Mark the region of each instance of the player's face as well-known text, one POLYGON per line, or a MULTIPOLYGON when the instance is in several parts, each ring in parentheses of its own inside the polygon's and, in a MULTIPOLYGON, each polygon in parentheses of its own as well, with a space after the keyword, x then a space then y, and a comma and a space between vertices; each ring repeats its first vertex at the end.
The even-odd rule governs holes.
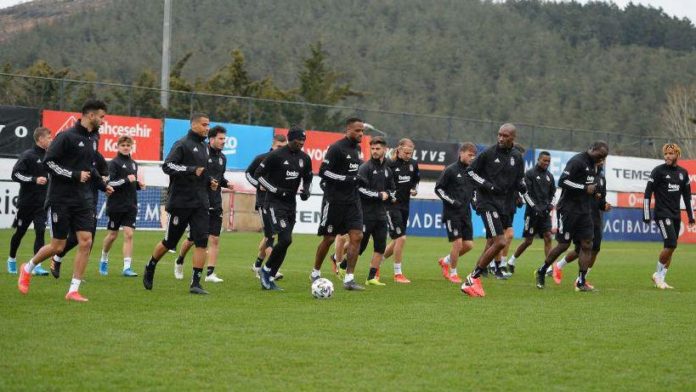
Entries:
POLYGON ((271 147, 272 150, 275 150, 281 147, 284 147, 289 142, 285 141, 278 141, 274 140, 271 147))
POLYGON ((226 134, 224 133, 218 133, 216 136, 209 140, 211 146, 216 149, 220 150, 223 149, 226 139, 226 134))
POLYGON ((208 132, 209 132, 210 122, 209 118, 203 117, 202 117, 195 120, 191 123, 191 129, 197 134, 204 137, 207 136, 208 132))
POLYGON ((460 162, 461 162, 467 165, 470 165, 476 157, 476 152, 472 150, 465 150, 459 152, 459 156, 460 162))
POLYGON ((412 158, 414 150, 413 147, 409 146, 400 146, 402 147, 398 147, 397 154, 398 158, 399 158, 406 161, 412 158))
POLYGON ((305 143, 305 139, 296 139, 287 143, 287 144, 292 151, 297 151, 301 150, 305 143))
POLYGON ((354 122, 346 126, 346 131, 347 137, 351 140, 358 143, 361 141, 364 134, 364 122, 354 122))
POLYGON ((546 155, 540 155, 537 163, 539 167, 543 170, 545 170, 549 167, 551 159, 550 156, 546 155))
POLYGON ((372 159, 380 160, 384 157, 386 150, 385 146, 384 146, 380 144, 374 144, 370 146, 371 154, 372 159))
POLYGON ((678 159, 677 155, 675 151, 671 149, 668 149, 664 154, 664 160, 667 165, 676 165, 678 159))
POLYGON ((602 163, 605 161, 608 154, 608 149, 602 147, 595 151, 594 149, 590 154, 591 156, 597 165, 598 164, 602 163))
POLYGON ((509 129, 499 129, 497 139, 499 147, 506 148, 512 148, 514 144, 515 137, 515 133, 509 129))
POLYGON ((40 136, 37 142, 37 145, 43 149, 47 149, 51 142, 52 141, 52 137, 50 133, 48 133, 41 136, 40 136))
POLYGON ((103 124, 105 115, 107 113, 103 110, 100 109, 96 111, 92 111, 87 114, 87 118, 90 126, 90 131, 94 131, 98 130, 101 125, 103 124))
POLYGON ((128 142, 125 142, 118 145, 118 152, 123 155, 128 155, 131 153, 132 149, 132 144, 128 142))

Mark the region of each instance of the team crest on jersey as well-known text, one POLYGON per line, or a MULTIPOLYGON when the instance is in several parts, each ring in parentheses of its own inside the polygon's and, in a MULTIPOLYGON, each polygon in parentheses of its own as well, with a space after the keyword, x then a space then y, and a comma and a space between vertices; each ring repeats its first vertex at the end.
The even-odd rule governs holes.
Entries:
POLYGON ((665 219, 665 223, 667 226, 671 225, 671 219, 667 218, 669 219, 665 219))
POLYGON ((223 165, 223 160, 221 156, 219 159, 219 165, 223 166, 221 165, 223 165))
POLYGON ((135 163, 132 163, 132 168, 133 170, 137 170, 136 165, 135 163))
POLYGON ((496 212, 498 211, 493 211, 493 214, 492 214, 494 218, 498 219, 499 217, 498 213, 496 212))
POLYGON ((298 162, 300 168, 303 168, 304 164, 304 162, 301 158, 298 162))
POLYGON ((93 141, 93 148, 96 152, 97 150, 97 142, 95 141, 93 141))
POLYGON ((53 223, 57 223, 58 221, 58 217, 57 213, 53 213, 52 215, 52 219, 53 223))
POLYGON ((412 164, 409 165, 409 170, 412 171, 414 171, 414 168, 412 164))
POLYGON ((547 181, 549 181, 550 183, 551 179, 549 175, 548 174, 546 177, 547 181))
POLYGON ((683 181, 684 177, 683 178, 683 173, 679 173, 679 179, 683 181))
POLYGON ((513 166, 515 165, 515 162, 514 157, 511 157, 510 160, 510 165, 513 166))
POLYGON ((333 225, 329 225, 327 228, 327 232, 330 233, 334 232, 333 231, 333 225))
POLYGON ((179 220, 178 216, 175 216, 172 221, 173 225, 176 226, 179 224, 179 220))

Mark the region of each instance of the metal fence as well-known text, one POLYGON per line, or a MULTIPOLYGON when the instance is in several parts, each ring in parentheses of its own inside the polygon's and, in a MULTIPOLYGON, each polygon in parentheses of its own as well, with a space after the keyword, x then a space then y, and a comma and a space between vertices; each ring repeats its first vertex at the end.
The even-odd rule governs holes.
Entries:
MULTIPOLYGON (((287 127, 292 124, 300 124, 309 129, 335 131, 341 130, 341 119, 356 114, 392 137, 408 136, 414 139, 448 142, 472 141, 478 143, 489 144, 494 142, 497 130, 503 121, 483 120, 446 116, 387 111, 345 106, 332 106, 302 102, 273 100, 189 91, 169 90, 169 107, 166 111, 159 105, 160 89, 156 88, 103 82, 42 77, 0 73, 0 104, 30 106, 46 109, 78 111, 86 98, 97 97, 106 101, 112 114, 160 118, 164 117, 187 118, 195 111, 207 112, 213 120, 243 124, 287 127)), ((590 142, 601 139, 608 142, 612 154, 645 157, 659 157, 661 145, 669 141, 684 144, 687 155, 694 150, 688 147, 696 146, 696 138, 671 138, 667 136, 649 136, 593 130, 559 128, 514 122, 518 129, 518 141, 523 147, 576 151, 584 150, 590 142)))

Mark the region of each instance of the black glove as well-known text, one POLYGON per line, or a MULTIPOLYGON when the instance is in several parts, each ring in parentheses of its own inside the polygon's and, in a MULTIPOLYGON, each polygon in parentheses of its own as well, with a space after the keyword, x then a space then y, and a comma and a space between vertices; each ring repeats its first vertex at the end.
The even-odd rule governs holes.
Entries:
POLYGON ((307 191, 305 191, 303 190, 300 195, 300 199, 303 201, 305 201, 309 199, 310 197, 310 193, 307 191))
POLYGON ((692 224, 696 223, 696 220, 692 219, 690 219, 688 223, 691 225, 692 224))
POLYGON ((498 188, 493 185, 491 185, 489 189, 489 192, 494 195, 502 195, 504 194, 503 190, 498 188))
POLYGON ((651 219, 647 218, 649 219, 644 218, 643 221, 645 223, 650 223, 651 219))

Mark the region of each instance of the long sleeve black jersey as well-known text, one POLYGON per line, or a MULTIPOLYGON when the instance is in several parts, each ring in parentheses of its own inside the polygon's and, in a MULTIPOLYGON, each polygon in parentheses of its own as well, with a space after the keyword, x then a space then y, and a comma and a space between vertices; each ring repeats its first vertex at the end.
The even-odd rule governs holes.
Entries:
POLYGON ((447 166, 438 179, 435 186, 435 193, 443 202, 443 215, 447 217, 462 216, 470 213, 470 204, 474 194, 475 184, 472 178, 469 174, 470 167, 464 164, 460 160, 447 166))
POLYGON ((393 174, 396 187, 396 196, 397 202, 390 206, 397 207, 402 205, 407 207, 410 201, 411 194, 411 190, 417 189, 420 180, 420 176, 418 164, 414 159, 404 160, 397 157, 395 160, 388 160, 387 163, 393 174))
POLYGON ((210 181, 207 171, 208 163, 208 148, 204 142, 205 138, 190 130, 188 134, 176 142, 164 162, 162 168, 165 174, 169 175, 170 180, 167 205, 167 209, 178 208, 203 208, 208 209, 210 205, 207 191, 210 181), (204 168, 202 175, 196 176, 196 170, 199 166, 204 168))
POLYGON ((496 144, 486 149, 472 162, 469 174, 476 184, 477 192, 477 209, 494 209, 502 213, 507 213, 510 209, 511 199, 516 199, 518 193, 525 193, 526 191, 523 179, 524 175, 524 161, 518 149, 514 148, 502 148, 496 144))
POLYGON ((680 217, 680 197, 684 202, 689 221, 690 222, 694 221, 693 209, 691 205, 691 191, 690 182, 687 170, 680 166, 674 165, 661 164, 653 169, 647 183, 644 195, 644 203, 643 207, 644 219, 650 219, 650 201, 653 193, 655 197, 655 204, 654 215, 655 219, 671 218, 675 219, 680 217))
POLYGON ((363 214, 365 220, 386 220, 386 205, 390 204, 396 201, 394 177, 385 160, 379 160, 371 159, 360 165, 358 172, 358 191, 360 195, 363 214), (388 200, 382 200, 381 192, 385 192, 389 194, 388 200))
POLYGON ((359 167, 362 162, 359 156, 360 152, 359 145, 346 137, 332 144, 328 150, 324 160, 320 166, 319 175, 326 183, 324 195, 326 201, 335 204, 353 204, 359 202, 357 187, 357 176, 359 167))
POLYGON ((245 175, 246 178, 249 183, 256 188, 256 196, 255 207, 257 210, 262 207, 265 199, 266 191, 262 189, 255 175, 256 170, 260 164, 267 156, 272 150, 269 150, 269 152, 257 155, 252 161, 246 170, 245 175))
POLYGON ((587 193, 587 187, 593 184, 597 184, 597 174, 595 162, 586 151, 575 155, 568 161, 559 179, 559 185, 562 190, 557 207, 559 211, 564 211, 575 214, 591 214, 592 210, 594 195, 587 193))
POLYGON ((140 188, 137 180, 138 164, 128 155, 123 155, 119 153, 108 163, 109 180, 108 184, 115 190, 107 199, 106 209, 110 213, 126 212, 128 211, 137 210, 137 192, 140 188), (135 180, 131 181, 128 177, 130 175, 135 176, 135 180))
POLYGON ((35 182, 38 177, 44 177, 48 179, 48 173, 43 163, 46 152, 47 151, 37 145, 32 148, 24 151, 19 157, 12 170, 12 180, 20 183, 20 188, 18 200, 18 208, 29 207, 39 207, 45 204, 47 189, 47 184, 40 185, 35 182))
POLYGON ((267 191, 264 206, 270 206, 287 209, 295 209, 296 205, 296 194, 302 182, 302 193, 309 195, 311 191, 312 176, 311 159, 308 154, 302 151, 292 151, 289 146, 283 146, 269 153, 263 161, 259 165, 254 174, 254 176, 267 191))
POLYGON ((46 200, 46 206, 57 205, 75 206, 89 204, 94 204, 94 197, 92 181, 101 181, 101 177, 94 179, 96 171, 95 166, 96 150, 97 146, 90 137, 90 132, 78 122, 71 128, 58 134, 50 145, 45 155, 44 162, 50 177, 46 200), (80 182, 81 171, 86 171, 92 173, 92 180, 88 182, 80 182))
POLYGON ((597 174, 597 178, 595 196, 592 200, 592 206, 593 220, 596 222, 601 222, 602 214, 605 210, 607 205, 606 196, 607 189, 606 180, 603 171, 599 170, 597 174))
POLYGON ((208 168, 207 170, 209 178, 214 179, 218 182, 218 186, 216 190, 212 190, 209 186, 207 189, 210 204, 209 209, 222 209, 222 196, 221 198, 222 188, 226 188, 230 185, 224 176, 226 169, 227 161, 226 157, 221 150, 209 146, 208 168))
POLYGON ((527 191, 523 196, 529 212, 533 211, 537 214, 542 213, 547 213, 551 211, 553 206, 552 202, 554 198, 556 190, 555 180, 552 174, 547 169, 541 169, 537 164, 533 168, 526 171, 524 179, 526 185, 527 191))

